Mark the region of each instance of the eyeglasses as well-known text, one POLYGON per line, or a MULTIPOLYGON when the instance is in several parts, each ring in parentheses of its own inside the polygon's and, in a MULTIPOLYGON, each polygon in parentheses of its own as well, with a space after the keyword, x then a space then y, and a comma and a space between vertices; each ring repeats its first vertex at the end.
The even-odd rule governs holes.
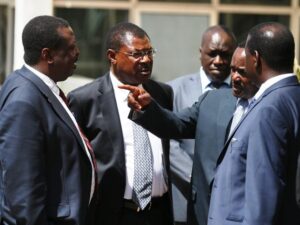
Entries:
POLYGON ((132 57, 136 59, 137 60, 141 60, 143 58, 147 55, 149 58, 153 58, 153 57, 156 53, 157 52, 156 49, 148 49, 150 50, 140 51, 126 52, 120 51, 116 51, 132 57))

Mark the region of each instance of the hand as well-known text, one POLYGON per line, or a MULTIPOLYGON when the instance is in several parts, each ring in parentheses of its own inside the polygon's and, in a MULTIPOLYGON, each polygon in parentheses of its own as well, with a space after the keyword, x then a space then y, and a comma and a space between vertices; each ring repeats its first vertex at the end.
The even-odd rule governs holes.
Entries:
POLYGON ((140 111, 145 107, 150 104, 152 100, 150 94, 148 93, 143 89, 135 86, 129 85, 120 85, 119 88, 129 90, 130 92, 128 96, 128 106, 134 110, 136 111, 140 111))

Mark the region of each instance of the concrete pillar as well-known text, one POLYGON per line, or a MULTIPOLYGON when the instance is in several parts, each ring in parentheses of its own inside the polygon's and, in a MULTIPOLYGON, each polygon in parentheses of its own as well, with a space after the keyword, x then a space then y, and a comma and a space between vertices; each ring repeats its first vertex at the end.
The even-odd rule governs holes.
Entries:
POLYGON ((22 32, 24 27, 29 20, 36 16, 43 15, 53 15, 53 0, 15 0, 15 21, 14 44, 14 67, 13 65, 14 70, 20 68, 24 63, 23 56, 24 52, 22 42, 22 32))

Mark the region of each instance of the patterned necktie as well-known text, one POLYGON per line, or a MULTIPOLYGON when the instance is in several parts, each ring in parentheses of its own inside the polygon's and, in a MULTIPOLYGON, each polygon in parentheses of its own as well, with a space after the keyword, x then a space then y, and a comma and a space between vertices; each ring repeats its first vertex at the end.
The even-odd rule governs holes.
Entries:
POLYGON ((134 172, 133 191, 133 195, 132 200, 143 210, 147 206, 151 199, 152 185, 152 175, 153 171, 152 166, 152 152, 150 143, 148 135, 146 130, 137 124, 133 123, 134 147, 134 172))
MULTIPOLYGON (((98 187, 97 176, 97 165, 96 158, 94 154, 94 152, 92 146, 90 142, 83 132, 80 126, 78 125, 79 130, 81 137, 82 137, 89 152, 91 157, 95 172, 95 189, 96 191, 98 187)), ((63 91, 60 88, 59 91, 59 95, 69 109, 69 105, 68 100, 65 95, 63 91)))
POLYGON ((245 113, 245 109, 247 108, 248 104, 248 100, 246 99, 240 99, 238 102, 236 109, 233 115, 232 123, 231 124, 230 131, 229 135, 230 135, 237 125, 245 113))

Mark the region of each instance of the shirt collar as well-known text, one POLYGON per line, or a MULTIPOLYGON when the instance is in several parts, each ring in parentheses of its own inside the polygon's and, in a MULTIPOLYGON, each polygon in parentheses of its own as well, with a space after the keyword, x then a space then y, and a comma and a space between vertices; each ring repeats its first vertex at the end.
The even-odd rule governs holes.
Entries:
POLYGON ((59 95, 59 89, 55 82, 50 78, 46 75, 37 70, 30 66, 26 64, 25 63, 25 67, 29 70, 35 75, 41 79, 51 90, 54 93, 58 95, 59 95))
MULTIPOLYGON (((122 101, 127 101, 127 98, 130 91, 129 91, 125 89, 121 89, 117 86, 122 85, 124 84, 118 80, 115 74, 111 71, 110 72, 110 76, 112 84, 114 90, 115 96, 118 96, 118 99, 122 99, 122 101)), ((142 84, 140 84, 137 86, 142 88, 142 84)))
POLYGON ((282 80, 283 79, 293 76, 295 76, 295 75, 291 73, 286 73, 288 74, 283 74, 275 76, 267 80, 262 84, 257 92, 254 97, 254 100, 256 100, 270 87, 276 83, 282 80))
MULTIPOLYGON (((209 76, 207 75, 203 69, 202 65, 200 68, 200 76, 202 88, 202 90, 206 90, 206 89, 210 88, 211 80, 209 76)), ((228 84, 229 87, 231 82, 231 78, 229 75, 223 82, 227 84, 228 84)))

